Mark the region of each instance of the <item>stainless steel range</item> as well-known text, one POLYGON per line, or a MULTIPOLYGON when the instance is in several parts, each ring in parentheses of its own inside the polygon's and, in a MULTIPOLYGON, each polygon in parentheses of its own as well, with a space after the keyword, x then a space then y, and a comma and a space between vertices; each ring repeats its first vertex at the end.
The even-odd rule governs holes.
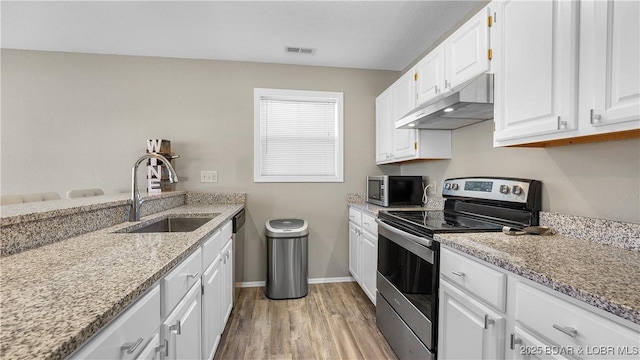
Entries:
POLYGON ((447 233, 501 231, 504 226, 516 228, 539 225, 539 215, 541 199, 541 183, 535 180, 489 177, 468 177, 444 180, 442 196, 446 198, 444 211, 380 211, 378 220, 378 261, 377 284, 377 325, 400 359, 435 359, 437 354, 437 332, 439 260, 439 243, 432 241, 435 233, 447 233))

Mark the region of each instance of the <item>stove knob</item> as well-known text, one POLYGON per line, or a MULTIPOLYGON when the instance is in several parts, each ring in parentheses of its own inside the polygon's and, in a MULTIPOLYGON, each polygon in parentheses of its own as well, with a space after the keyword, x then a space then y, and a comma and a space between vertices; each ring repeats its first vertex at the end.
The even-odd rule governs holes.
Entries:
POLYGON ((451 183, 445 183, 445 188, 446 190, 450 190, 452 188, 451 183))
POLYGON ((516 185, 514 185, 512 189, 512 193, 515 195, 521 195, 523 190, 520 186, 516 185))
POLYGON ((500 188, 500 193, 504 194, 508 194, 510 189, 508 185, 501 185, 500 188))
POLYGON ((459 187, 457 183, 453 183, 452 185, 452 189, 454 190, 458 190, 459 187))

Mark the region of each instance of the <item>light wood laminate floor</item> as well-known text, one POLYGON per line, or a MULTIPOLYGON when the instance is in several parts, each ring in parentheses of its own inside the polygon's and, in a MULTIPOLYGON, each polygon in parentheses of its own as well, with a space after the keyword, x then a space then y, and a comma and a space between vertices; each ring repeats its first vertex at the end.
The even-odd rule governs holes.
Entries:
POLYGON ((214 359, 398 359, 375 325, 375 308, 356 282, 309 285, 309 294, 305 298, 290 300, 270 300, 264 294, 264 288, 243 288, 223 335, 214 359))

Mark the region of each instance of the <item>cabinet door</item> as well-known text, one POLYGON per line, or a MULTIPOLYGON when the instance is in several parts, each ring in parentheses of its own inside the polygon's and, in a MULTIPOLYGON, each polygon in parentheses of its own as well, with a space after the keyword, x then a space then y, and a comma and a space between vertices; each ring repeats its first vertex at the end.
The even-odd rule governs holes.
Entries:
POLYGON ((168 357, 165 359, 201 359, 201 282, 199 279, 178 304, 165 320, 163 324, 164 339, 168 340, 168 357))
POLYGON ((568 358, 559 353, 561 348, 553 345, 542 340, 515 325, 513 333, 511 333, 509 341, 511 342, 510 349, 514 351, 513 359, 529 360, 540 359, 549 359, 564 360, 568 358), (552 349, 559 349, 553 353, 552 349))
POLYGON ((417 64, 415 69, 417 75, 416 84, 416 93, 417 95, 416 104, 419 105, 440 96, 445 90, 444 82, 445 78, 445 53, 444 44, 442 44, 427 55, 417 64))
POLYGON ((439 358, 446 359, 504 359, 504 340, 503 335, 505 319, 500 315, 447 282, 441 279, 439 314, 439 342, 438 346, 439 358))
POLYGON ((391 90, 390 88, 376 98, 376 163, 383 163, 391 160, 391 135, 389 131, 392 117, 391 98, 391 90))
POLYGON ((160 333, 156 332, 153 336, 150 341, 140 353, 136 359, 137 360, 159 360, 161 357, 161 351, 164 350, 166 345, 162 346, 160 342, 160 333))
POLYGON ((392 100, 392 112, 393 116, 390 122, 390 126, 388 131, 392 134, 391 138, 393 159, 398 160, 415 157, 417 150, 415 145, 416 141, 416 130, 412 129, 395 129, 395 122, 415 108, 416 100, 416 95, 414 75, 414 71, 409 71, 403 75, 400 79, 393 84, 391 88, 392 100))
POLYGON ((101 330, 98 334, 72 355, 69 359, 134 359, 141 351, 160 323, 160 287, 156 286, 129 307, 111 323, 101 330))
MULTIPOLYGON (((500 141, 514 139, 523 139, 530 136, 556 133, 568 130, 576 129, 577 89, 577 12, 578 2, 570 1, 521 1, 500 1, 496 5, 495 31, 492 35, 495 71, 494 95, 495 127, 494 137, 495 145, 501 146, 500 141)), ((526 139, 515 143, 526 143, 526 139)))
POLYGON ((586 33, 582 37, 592 36, 591 51, 583 58, 584 62, 592 61, 592 71, 590 75, 593 85, 588 88, 594 91, 592 104, 586 106, 591 126, 606 128, 613 124, 632 122, 625 127, 613 127, 612 131, 640 128, 640 2, 615 0, 588 2, 593 8, 593 18, 583 22, 583 28, 586 33))
POLYGON ((202 316, 202 344, 203 354, 206 359, 212 359, 220 340, 224 328, 223 323, 223 308, 222 301, 223 297, 222 274, 221 270, 223 258, 220 252, 203 275, 202 316))
POLYGON ((361 276, 363 289, 367 295, 375 305, 376 303, 376 283, 377 261, 377 238, 373 235, 365 231, 362 237, 362 272, 361 276))
POLYGON ((487 7, 482 10, 450 36, 445 43, 446 59, 446 74, 445 85, 448 89, 462 84, 490 70, 490 60, 488 55, 489 45, 489 26, 488 19, 491 10, 487 7))
POLYGON ((222 302, 223 306, 223 325, 227 322, 230 316, 233 306, 233 286, 234 288, 233 279, 233 260, 232 241, 230 238, 222 251, 223 259, 223 276, 222 280, 223 290, 223 298, 222 302))
POLYGON ((359 270, 360 266, 359 261, 359 252, 360 232, 360 228, 353 223, 349 222, 349 270, 352 275, 357 282, 360 283, 360 275, 359 270))

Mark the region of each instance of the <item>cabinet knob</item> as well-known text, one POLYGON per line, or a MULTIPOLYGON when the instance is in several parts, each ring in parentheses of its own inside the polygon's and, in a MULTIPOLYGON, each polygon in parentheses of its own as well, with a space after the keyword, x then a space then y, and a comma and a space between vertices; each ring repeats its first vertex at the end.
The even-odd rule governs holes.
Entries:
POLYGON ((510 337, 510 348, 511 350, 515 350, 515 345, 517 345, 522 344, 522 340, 516 337, 515 334, 511 334, 510 337))
POLYGON ((484 318, 484 329, 488 329, 489 325, 491 325, 495 324, 495 320, 490 318, 489 315, 485 315, 484 318))
POLYGON ((135 351, 142 342, 143 342, 144 338, 141 337, 135 342, 126 343, 121 346, 121 350, 126 350, 127 354, 131 354, 135 352, 135 351))
POLYGON ((565 334, 573 338, 574 338, 577 336, 578 332, 575 328, 571 327, 563 327, 559 325, 555 324, 553 324, 553 328, 560 331, 565 334))
POLYGON ((176 324, 169 326, 169 330, 172 331, 176 331, 177 336, 178 335, 181 335, 181 322, 178 320, 176 324))
POLYGON ((164 340, 164 343, 160 345, 155 348, 155 352, 159 352, 164 349, 165 351, 165 357, 168 357, 169 355, 169 347, 168 340, 164 340))
POLYGON ((594 125, 597 124, 599 124, 602 118, 601 114, 598 113, 597 114, 595 109, 591 109, 590 112, 590 123, 594 125))

